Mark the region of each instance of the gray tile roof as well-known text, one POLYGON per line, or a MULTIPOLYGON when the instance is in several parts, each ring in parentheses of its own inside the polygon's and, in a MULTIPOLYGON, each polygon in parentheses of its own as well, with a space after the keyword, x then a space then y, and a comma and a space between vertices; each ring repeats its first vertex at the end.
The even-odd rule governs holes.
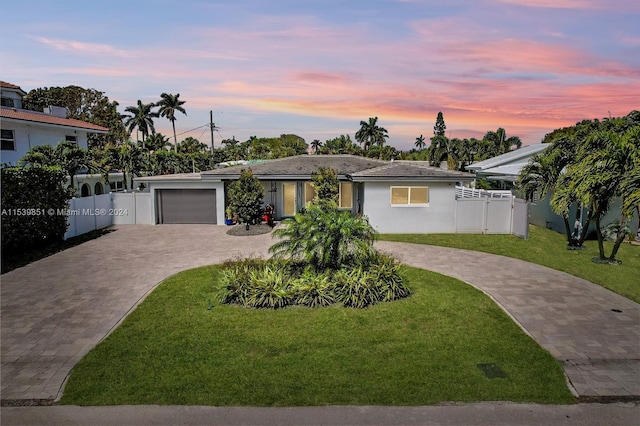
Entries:
POLYGON ((426 162, 410 161, 395 161, 393 162, 388 162, 384 165, 374 168, 365 170, 352 174, 352 178, 356 181, 373 179, 380 180, 391 178, 401 178, 427 180, 453 180, 457 181, 466 180, 473 180, 474 176, 469 173, 449 170, 428 166, 426 162))
POLYGON ((243 169, 250 168, 255 176, 261 179, 310 179, 311 175, 321 167, 327 167, 336 170, 340 178, 352 178, 357 181, 393 179, 401 178, 427 180, 473 180, 473 175, 464 172, 450 171, 428 166, 426 162, 414 161, 396 161, 392 162, 351 155, 301 155, 246 165, 239 165, 210 171, 202 172, 203 179, 237 179, 243 169))
POLYGON ((239 165, 225 168, 202 172, 203 178, 219 178, 236 179, 240 174, 243 169, 250 168, 255 176, 262 179, 273 178, 288 178, 292 179, 305 177, 309 177, 321 167, 328 167, 334 169, 339 176, 347 176, 360 171, 365 170, 387 164, 386 161, 350 155, 300 155, 298 156, 289 157, 245 165, 239 165))

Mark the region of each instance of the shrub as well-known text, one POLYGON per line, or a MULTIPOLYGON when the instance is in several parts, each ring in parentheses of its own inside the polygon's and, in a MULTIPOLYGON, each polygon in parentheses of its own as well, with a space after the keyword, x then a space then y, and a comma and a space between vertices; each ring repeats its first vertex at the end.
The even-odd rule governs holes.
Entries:
POLYGON ((310 269, 306 269, 293 283, 295 304, 311 307, 329 306, 336 302, 336 297, 333 283, 332 285, 330 275, 317 273, 310 269))
POLYGON ((71 198, 71 192, 65 185, 67 178, 64 172, 58 167, 46 167, 14 167, 2 168, 1 173, 2 188, 1 195, 2 217, 2 249, 3 253, 16 252, 22 252, 35 247, 43 247, 52 243, 62 241, 68 225, 66 215, 61 213, 69 208, 68 202, 71 198))
POLYGON ((288 278, 284 270, 278 268, 266 263, 262 268, 257 268, 250 273, 250 295, 247 302, 248 307, 263 308, 272 308, 270 309, 282 308, 291 303, 291 292, 287 287, 287 282, 288 278))
POLYGON ((253 176, 251 169, 243 169, 241 173, 239 180, 235 181, 229 185, 228 191, 229 205, 234 213, 238 216, 239 223, 243 223, 247 225, 257 223, 262 214, 262 207, 264 196, 264 188, 258 179, 253 176))
POLYGON ((371 275, 378 286, 380 301, 390 301, 399 299, 410 296, 410 291, 400 273, 400 266, 396 259, 387 254, 377 252, 374 259, 371 261, 371 265, 369 270, 371 275))

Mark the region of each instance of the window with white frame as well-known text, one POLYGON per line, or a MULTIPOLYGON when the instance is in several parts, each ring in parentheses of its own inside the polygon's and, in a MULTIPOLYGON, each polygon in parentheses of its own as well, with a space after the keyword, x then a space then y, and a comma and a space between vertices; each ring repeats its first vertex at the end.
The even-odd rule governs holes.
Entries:
POLYGON ((15 142, 14 131, 10 129, 0 129, 1 136, 0 134, 1 146, 1 150, 8 150, 15 151, 15 142))
POLYGON ((75 144, 77 144, 77 137, 73 135, 66 135, 65 137, 65 141, 68 142, 75 144))
MULTIPOLYGON (((351 182, 340 182, 339 185, 338 203, 338 207, 342 209, 351 209, 353 202, 353 187, 351 182)), ((305 182, 305 204, 308 204, 312 202, 316 194, 315 189, 311 182, 305 182)))
POLYGON ((8 107, 15 107, 15 103, 13 98, 6 97, 2 96, 0 100, 1 106, 8 107))
POLYGON ((429 188, 422 186, 391 186, 391 206, 407 206, 411 205, 422 206, 428 205, 429 201, 429 188))

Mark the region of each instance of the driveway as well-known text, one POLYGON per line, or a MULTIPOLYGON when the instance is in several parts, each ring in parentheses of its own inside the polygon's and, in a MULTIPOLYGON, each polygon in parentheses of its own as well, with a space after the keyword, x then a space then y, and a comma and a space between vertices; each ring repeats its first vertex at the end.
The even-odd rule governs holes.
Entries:
MULTIPOLYGON (((271 234, 238 238, 226 235, 227 227, 206 225, 176 225, 146 226, 123 226, 107 235, 3 275, 1 288, 2 400, 54 400, 60 397, 64 381, 74 365, 99 342, 161 281, 182 270, 252 254, 264 256, 272 242, 271 234)), ((445 248, 379 241, 378 248, 396 254, 404 263, 453 276, 480 288, 496 300, 522 327, 563 364, 570 381, 579 396, 640 397, 640 305, 584 280, 540 266, 495 255, 445 248)))

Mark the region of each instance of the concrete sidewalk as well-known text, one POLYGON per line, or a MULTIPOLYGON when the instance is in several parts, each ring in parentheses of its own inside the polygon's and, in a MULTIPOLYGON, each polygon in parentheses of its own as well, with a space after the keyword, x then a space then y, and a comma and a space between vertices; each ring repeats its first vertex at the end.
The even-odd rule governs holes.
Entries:
POLYGON ((122 426, 169 425, 262 425, 267 426, 290 425, 448 425, 507 426, 527 425, 572 426, 610 425, 625 426, 637 425, 640 418, 640 407, 635 403, 599 404, 582 404, 563 406, 499 403, 477 403, 419 407, 401 407, 341 406, 285 408, 173 406, 140 406, 84 407, 70 406, 1 408, 2 426, 43 425, 53 426, 62 425, 122 426))

